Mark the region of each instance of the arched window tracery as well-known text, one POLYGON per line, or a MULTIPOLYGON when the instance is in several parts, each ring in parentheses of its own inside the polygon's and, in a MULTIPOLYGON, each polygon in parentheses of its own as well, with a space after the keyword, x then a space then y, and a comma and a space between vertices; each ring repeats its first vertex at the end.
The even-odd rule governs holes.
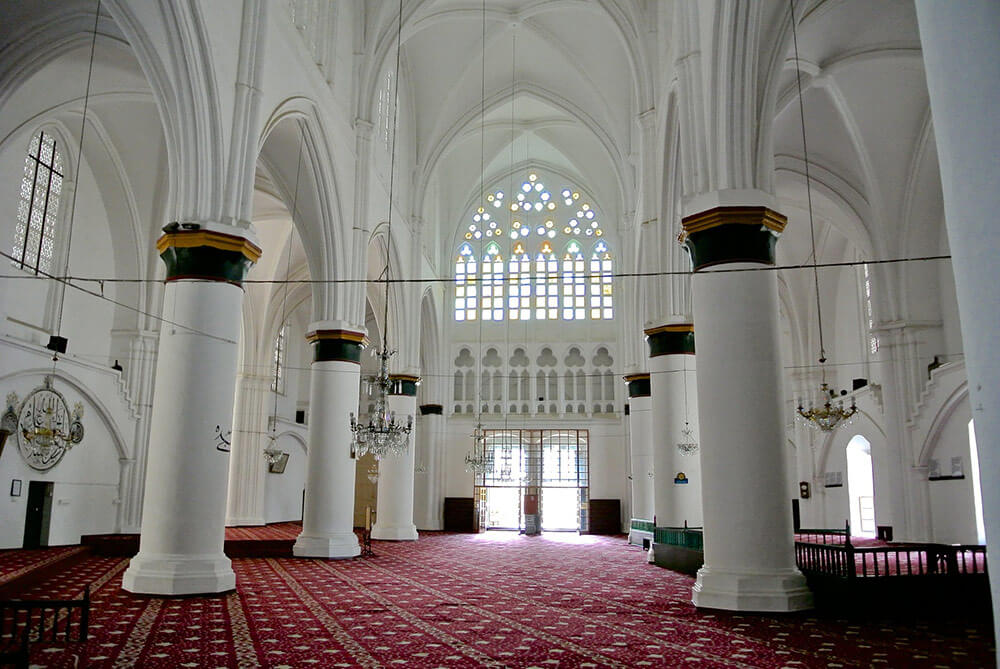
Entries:
POLYGON ((39 130, 31 139, 25 162, 12 247, 12 265, 35 274, 52 270, 60 198, 64 175, 63 159, 54 135, 39 130))
POLYGON ((532 172, 511 194, 499 189, 487 194, 485 203, 475 209, 456 257, 455 278, 455 321, 467 321, 479 318, 491 321, 514 320, 609 320, 613 318, 613 258, 596 210, 579 191, 569 186, 552 191, 532 172), (482 244, 479 258, 472 245, 482 244), (506 213, 510 222, 504 223, 498 220, 506 213))

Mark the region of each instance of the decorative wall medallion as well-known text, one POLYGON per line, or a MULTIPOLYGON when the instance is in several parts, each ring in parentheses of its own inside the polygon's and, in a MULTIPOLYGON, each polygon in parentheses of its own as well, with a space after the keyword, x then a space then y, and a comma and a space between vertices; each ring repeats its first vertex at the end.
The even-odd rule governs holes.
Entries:
POLYGON ((7 400, 8 407, 2 421, 6 427, 11 415, 15 416, 18 445, 22 456, 29 466, 40 471, 48 470, 55 466, 74 445, 81 442, 84 436, 84 428, 82 423, 83 405, 79 402, 75 403, 71 412, 64 397, 52 387, 52 377, 46 376, 42 386, 32 390, 18 406, 16 393, 9 393, 7 400))
POLYGON ((674 482, 676 484, 688 484, 689 480, 684 472, 678 472, 675 477, 674 482))

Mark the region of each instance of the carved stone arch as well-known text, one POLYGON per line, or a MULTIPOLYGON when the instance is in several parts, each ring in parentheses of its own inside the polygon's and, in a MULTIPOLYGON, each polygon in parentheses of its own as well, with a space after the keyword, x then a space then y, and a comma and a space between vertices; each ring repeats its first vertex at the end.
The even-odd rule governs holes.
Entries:
MULTIPOLYGON (((858 416, 850 426, 825 433, 819 445, 819 456, 816 461, 817 465, 817 475, 825 471, 832 448, 838 443, 838 436, 842 434, 860 434, 873 444, 873 449, 879 443, 884 444, 886 440, 886 434, 882 427, 871 413, 859 407, 858 416)), ((845 441, 841 440, 845 448, 850 438, 845 441)))
POLYGON ((918 451, 916 465, 921 466, 926 466, 940 441, 940 436, 942 431, 956 411, 965 403, 969 402, 968 380, 959 384, 947 398, 936 413, 925 438, 918 451))
MULTIPOLYGON (((523 96, 535 101, 547 104, 577 121, 592 134, 601 146, 613 168, 616 179, 617 190, 623 204, 629 191, 630 173, 627 157, 622 154, 613 138, 600 122, 569 99, 530 82, 518 82, 514 85, 487 95, 485 102, 485 112, 488 116, 492 111, 509 103, 512 97, 523 96)), ((458 138, 468 129, 477 125, 482 109, 477 105, 468 110, 449 127, 428 150, 424 166, 417 178, 414 191, 416 195, 415 210, 421 212, 428 183, 442 157, 458 138)))
MULTIPOLYGON (((378 267, 368 267, 366 276, 371 280, 380 279, 388 258, 389 299, 388 306, 389 330, 395 340, 389 343, 391 349, 401 349, 403 326, 411 316, 406 309, 406 284, 398 282, 404 277, 403 265, 398 244, 394 238, 389 248, 387 233, 389 226, 385 223, 380 223, 373 231, 368 242, 369 260, 375 252, 379 261, 378 267)), ((372 303, 382 306, 375 314, 380 326, 380 330, 385 333, 385 284, 378 282, 369 284, 366 291, 370 298, 374 297, 377 291, 377 299, 371 299, 372 303)))
POLYGON ((275 440, 276 442, 285 437, 287 437, 296 442, 301 448, 304 454, 309 452, 306 440, 298 431, 289 429, 277 434, 275 440))
POLYGON ((335 169, 337 163, 329 151, 330 139, 314 101, 302 96, 283 101, 267 118, 258 141, 258 165, 263 167, 288 210, 305 251, 310 277, 321 282, 312 285, 314 318, 318 320, 343 316, 351 304, 350 293, 352 286, 322 283, 323 281, 350 278, 353 267, 346 261, 352 241, 346 229, 335 169))

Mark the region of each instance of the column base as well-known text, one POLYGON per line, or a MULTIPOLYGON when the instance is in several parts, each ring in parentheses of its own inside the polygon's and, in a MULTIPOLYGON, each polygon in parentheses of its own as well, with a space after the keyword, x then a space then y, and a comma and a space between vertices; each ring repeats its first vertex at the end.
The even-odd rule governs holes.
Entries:
POLYGON ((227 517, 225 523, 227 527, 259 526, 263 526, 267 524, 264 519, 259 517, 227 517))
POLYGON ((223 554, 197 555, 163 554, 144 554, 140 551, 132 560, 123 577, 122 588, 130 593, 169 596, 222 593, 234 590, 237 583, 230 559, 223 554))
POLYGON ((356 534, 352 532, 321 536, 308 536, 303 533, 299 535, 293 547, 293 556, 298 557, 340 559, 351 558, 360 555, 360 547, 356 534))
POLYGON ((650 544, 652 544, 654 536, 652 532, 632 528, 628 535, 628 540, 629 544, 643 546, 644 540, 648 540, 650 544))
POLYGON ((375 540, 406 541, 416 541, 418 538, 418 533, 415 524, 411 524, 407 526, 379 526, 377 522, 371 531, 371 538, 375 540))
POLYGON ((692 601, 696 607, 740 611, 771 612, 785 612, 805 610, 813 608, 813 596, 806 584, 805 577, 796 569, 765 571, 741 571, 713 569, 707 565, 698 570, 696 583, 693 588, 692 601))

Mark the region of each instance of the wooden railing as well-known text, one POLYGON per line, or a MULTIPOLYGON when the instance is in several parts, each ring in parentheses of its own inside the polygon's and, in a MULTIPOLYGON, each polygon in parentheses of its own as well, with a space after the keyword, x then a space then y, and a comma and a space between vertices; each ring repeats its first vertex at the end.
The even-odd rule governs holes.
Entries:
POLYGON ((86 642, 89 634, 90 594, 89 585, 85 587, 82 600, 12 600, 0 601, 0 637, 3 641, 5 660, 18 665, 20 660, 7 660, 8 652, 11 657, 27 654, 27 644, 41 642, 59 643, 86 642))
POLYGON ((800 540, 811 543, 830 544, 843 544, 849 536, 849 529, 828 529, 806 528, 800 528, 795 533, 797 537, 801 537, 800 540))
POLYGON ((934 575, 953 576, 987 573, 985 546, 975 545, 915 544, 894 544, 890 546, 854 547, 848 539, 842 544, 822 544, 799 541, 795 542, 796 562, 802 572, 849 579, 906 576, 930 576, 934 575))

